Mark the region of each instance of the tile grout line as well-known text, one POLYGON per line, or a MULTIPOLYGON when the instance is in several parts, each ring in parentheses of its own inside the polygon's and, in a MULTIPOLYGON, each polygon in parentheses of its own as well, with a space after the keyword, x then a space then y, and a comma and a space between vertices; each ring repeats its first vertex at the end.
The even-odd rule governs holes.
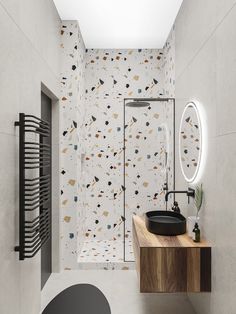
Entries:
POLYGON ((233 132, 228 132, 216 135, 216 139, 222 137, 228 136, 236 134, 236 131, 231 131, 233 132))

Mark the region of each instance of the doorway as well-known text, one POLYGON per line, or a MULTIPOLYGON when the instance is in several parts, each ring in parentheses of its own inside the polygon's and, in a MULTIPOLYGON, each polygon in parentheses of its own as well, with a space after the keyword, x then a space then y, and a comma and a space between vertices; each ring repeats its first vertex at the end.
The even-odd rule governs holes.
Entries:
MULTIPOLYGON (((42 246, 41 251, 41 289, 42 289, 50 276, 52 272, 52 237, 50 236, 49 240, 42 246)), ((51 126, 52 124, 52 101, 47 95, 42 92, 41 93, 41 119, 46 121, 50 123, 51 126)), ((40 174, 41 176, 45 175, 49 175, 50 177, 50 181, 51 183, 51 147, 52 139, 51 132, 49 137, 44 137, 43 139, 43 143, 49 145, 50 149, 50 152, 49 156, 50 160, 49 166, 43 167, 40 170, 40 174)), ((50 217, 50 223, 51 225, 52 213, 52 196, 51 198, 52 192, 51 194, 52 188, 50 183, 50 196, 50 197, 47 203, 49 213, 50 217)), ((41 211, 44 208, 40 208, 41 211)), ((47 163, 48 165, 48 161, 47 159, 47 163)))

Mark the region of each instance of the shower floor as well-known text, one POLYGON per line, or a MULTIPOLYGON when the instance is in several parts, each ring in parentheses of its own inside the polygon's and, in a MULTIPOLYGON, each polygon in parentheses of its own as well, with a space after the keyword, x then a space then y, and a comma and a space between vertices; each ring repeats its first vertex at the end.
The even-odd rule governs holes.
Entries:
MULTIPOLYGON (((78 263, 103 263, 124 264, 124 242, 120 240, 121 241, 109 240, 91 240, 85 242, 78 258, 78 263)), ((132 240, 125 244, 126 254, 128 249, 130 259, 128 260, 132 261, 134 260, 133 253, 132 240)))

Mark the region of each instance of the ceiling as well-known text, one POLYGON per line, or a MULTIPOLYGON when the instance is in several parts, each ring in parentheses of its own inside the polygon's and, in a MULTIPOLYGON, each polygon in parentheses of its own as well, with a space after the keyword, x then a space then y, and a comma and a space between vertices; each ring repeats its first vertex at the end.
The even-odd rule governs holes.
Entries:
POLYGON ((143 48, 152 49, 163 48, 183 0, 54 0, 56 6, 62 20, 78 20, 86 48, 107 49, 134 49, 143 48))

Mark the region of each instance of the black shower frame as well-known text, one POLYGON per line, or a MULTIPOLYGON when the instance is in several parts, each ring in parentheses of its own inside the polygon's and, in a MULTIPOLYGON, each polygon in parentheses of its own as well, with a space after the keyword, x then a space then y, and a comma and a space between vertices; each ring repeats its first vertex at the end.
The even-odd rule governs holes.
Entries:
MULTIPOLYGON (((123 215, 124 219, 123 230, 123 258, 124 262, 133 262, 135 261, 130 261, 125 259, 125 244, 126 216, 125 201, 126 195, 126 191, 125 170, 126 151, 125 140, 125 126, 126 116, 125 109, 126 101, 145 101, 149 102, 160 101, 158 102, 167 101, 172 101, 173 103, 173 188, 175 191, 175 181, 176 163, 176 159, 175 154, 176 150, 175 131, 176 127, 175 114, 175 98, 124 98, 123 103, 123 184, 124 188, 123 199, 123 215)), ((174 196, 174 202, 175 200, 175 194, 174 196)))

